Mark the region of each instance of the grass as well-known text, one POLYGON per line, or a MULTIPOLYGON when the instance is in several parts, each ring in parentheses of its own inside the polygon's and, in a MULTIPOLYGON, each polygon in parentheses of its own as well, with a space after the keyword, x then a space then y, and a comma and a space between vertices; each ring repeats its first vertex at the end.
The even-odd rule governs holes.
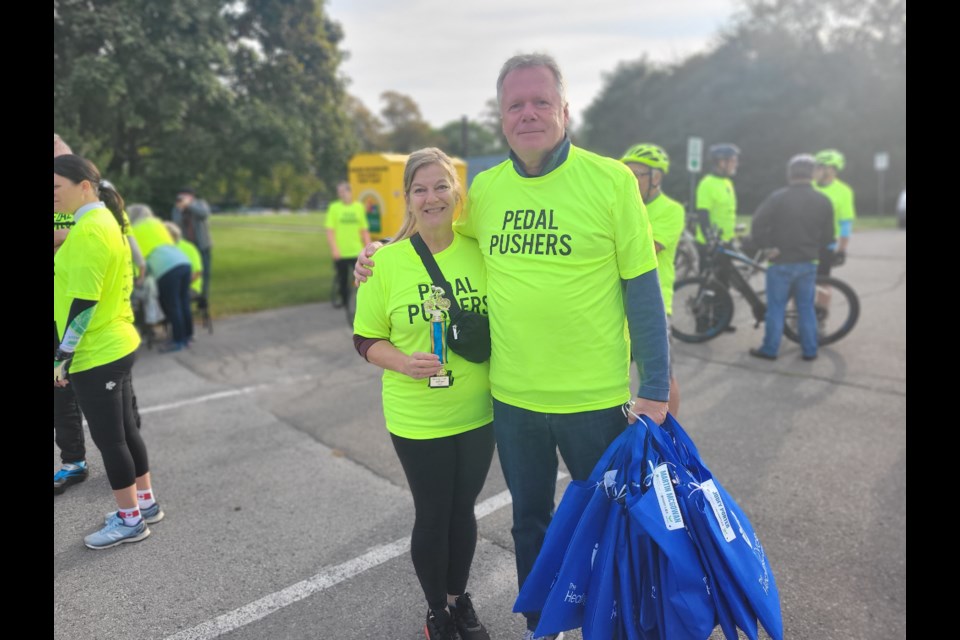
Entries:
POLYGON ((323 215, 285 216, 218 216, 211 217, 211 232, 214 241, 211 292, 211 308, 215 317, 329 300, 333 265, 321 223, 323 215), (304 227, 298 232, 265 229, 265 225, 273 227, 279 226, 304 227))
POLYGON ((248 215, 218 214, 211 217, 213 226, 271 226, 310 227, 323 228, 325 220, 325 212, 312 211, 304 213, 248 215))
MULTIPOLYGON (((333 267, 323 228, 324 215, 321 211, 306 214, 216 215, 211 218, 211 231, 214 239, 211 305, 215 317, 329 300, 333 267)), ((862 216, 855 221, 854 233, 867 230, 896 228, 895 216, 862 216)), ((738 221, 750 226, 750 216, 739 216, 738 221)))

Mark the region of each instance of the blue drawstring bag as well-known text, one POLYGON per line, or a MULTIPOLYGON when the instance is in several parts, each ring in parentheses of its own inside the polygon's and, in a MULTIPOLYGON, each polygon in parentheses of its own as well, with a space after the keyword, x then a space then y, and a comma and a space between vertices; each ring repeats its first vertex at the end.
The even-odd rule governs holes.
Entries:
POLYGON ((738 625, 751 638, 756 638, 756 619, 760 621, 773 640, 782 640, 783 628, 778 589, 763 547, 751 524, 742 509, 703 463, 690 437, 672 417, 668 417, 660 431, 651 430, 656 440, 662 440, 667 449, 672 446, 682 460, 688 477, 682 479, 687 490, 684 497, 695 521, 691 531, 713 569, 717 589, 725 596, 738 625), (744 615, 744 609, 748 609, 751 615, 744 615))
POLYGON ((657 556, 659 587, 660 627, 663 638, 700 640, 709 636, 716 624, 716 607, 711 592, 711 581, 705 571, 701 557, 688 529, 690 517, 675 490, 678 476, 668 447, 658 447, 651 431, 657 428, 654 424, 648 431, 643 444, 643 453, 639 453, 641 444, 636 441, 633 471, 640 460, 648 472, 639 484, 643 490, 632 493, 627 503, 631 518, 648 534, 658 550, 657 556), (672 490, 673 496, 666 495, 672 490))
POLYGON ((582 631, 584 639, 618 640, 622 614, 616 569, 619 559, 616 554, 627 516, 622 506, 615 500, 607 518, 603 539, 600 544, 600 551, 593 559, 588 595, 585 604, 582 631))
POLYGON ((621 445, 631 437, 626 429, 611 443, 586 481, 571 481, 568 485, 551 521, 536 561, 519 592, 513 608, 514 613, 526 613, 542 611, 548 594, 555 583, 572 537, 591 499, 596 493, 605 473, 613 467, 615 455, 622 458, 621 445))

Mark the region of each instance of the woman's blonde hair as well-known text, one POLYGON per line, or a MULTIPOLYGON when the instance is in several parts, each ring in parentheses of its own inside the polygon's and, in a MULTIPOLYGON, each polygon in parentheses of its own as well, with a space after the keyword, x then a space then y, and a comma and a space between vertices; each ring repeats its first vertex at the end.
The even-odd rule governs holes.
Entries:
POLYGON ((398 241, 409 237, 416 233, 416 220, 409 207, 409 194, 415 174, 420 169, 426 166, 436 164, 444 171, 454 193, 455 203, 459 204, 463 199, 463 188, 452 160, 441 149, 434 147, 429 147, 412 152, 409 156, 404 171, 404 193, 406 208, 403 222, 393 240, 398 241))

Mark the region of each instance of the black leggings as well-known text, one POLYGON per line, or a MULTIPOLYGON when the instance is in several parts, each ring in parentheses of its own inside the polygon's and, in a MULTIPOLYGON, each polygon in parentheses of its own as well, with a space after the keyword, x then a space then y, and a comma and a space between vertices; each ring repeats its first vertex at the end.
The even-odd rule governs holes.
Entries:
POLYGON ((68 377, 84 415, 87 419, 91 437, 101 453, 108 479, 113 490, 122 489, 134 484, 136 479, 149 471, 147 451, 138 427, 136 413, 134 409, 131 372, 135 357, 132 353, 116 361, 78 373, 70 373, 68 377))
POLYGON ((414 499, 416 516, 411 543, 412 561, 429 607, 438 610, 447 608, 446 594, 460 595, 465 592, 477 540, 477 527, 474 512, 475 501, 483 486, 491 463, 494 449, 494 437, 492 423, 458 435, 426 440, 413 440, 390 435, 405 472, 414 499))

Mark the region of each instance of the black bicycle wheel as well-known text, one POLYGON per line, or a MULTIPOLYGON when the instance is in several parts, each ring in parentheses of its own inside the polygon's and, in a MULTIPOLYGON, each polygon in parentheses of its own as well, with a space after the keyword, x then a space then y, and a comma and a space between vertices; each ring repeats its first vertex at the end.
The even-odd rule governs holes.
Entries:
MULTIPOLYGON (((858 321, 860 309, 858 297, 852 288, 844 282, 829 276, 817 276, 817 300, 815 306, 818 328, 818 343, 821 347, 835 342, 846 336, 854 327, 858 321)), ((787 307, 784 324, 784 336, 795 342, 800 343, 797 311, 792 302, 787 307)))
POLYGON ((682 342, 695 343, 707 341, 719 335, 732 321, 734 309, 733 299, 727 289, 717 282, 709 282, 701 277, 682 279, 676 283, 673 304, 673 313, 671 319, 671 328, 673 336, 682 342))
POLYGON ((699 256, 693 241, 682 237, 678 245, 674 261, 675 271, 675 276, 678 280, 696 276, 699 272, 699 256))

